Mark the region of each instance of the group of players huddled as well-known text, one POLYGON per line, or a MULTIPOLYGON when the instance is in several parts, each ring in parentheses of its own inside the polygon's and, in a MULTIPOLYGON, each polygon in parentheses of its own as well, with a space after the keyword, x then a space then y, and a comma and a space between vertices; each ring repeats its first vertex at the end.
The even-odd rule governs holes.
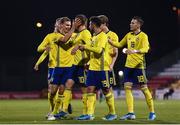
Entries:
POLYGON ((94 16, 90 17, 89 21, 85 15, 79 13, 72 22, 68 17, 63 17, 56 19, 54 32, 48 34, 37 48, 38 52, 43 52, 33 69, 37 70, 40 63, 47 57, 49 57, 48 68, 49 66, 48 75, 48 99, 50 106, 50 111, 47 116, 47 120, 54 120, 64 118, 66 118, 69 114, 68 110, 71 102, 73 85, 76 84, 81 88, 82 94, 82 100, 83 106, 82 111, 82 115, 76 117, 76 120, 93 120, 95 117, 95 112, 96 94, 99 89, 101 89, 107 103, 109 111, 102 119, 105 120, 113 120, 117 119, 115 108, 113 88, 111 87, 115 84, 115 78, 113 70, 113 67, 118 55, 118 48, 127 47, 122 50, 127 56, 124 72, 124 87, 126 95, 126 100, 128 109, 128 113, 120 118, 122 121, 127 119, 132 120, 136 118, 133 107, 133 102, 132 87, 133 83, 139 84, 144 95, 150 112, 148 118, 150 120, 155 120, 156 116, 154 110, 154 106, 152 97, 147 85, 147 80, 145 74, 145 53, 147 53, 149 49, 149 44, 147 35, 141 31, 141 27, 143 24, 143 20, 137 16, 133 17, 130 23, 130 32, 125 35, 123 39, 119 42, 118 35, 108 28, 108 17, 104 15, 94 16), (88 28, 86 23, 89 22, 89 26, 88 28))

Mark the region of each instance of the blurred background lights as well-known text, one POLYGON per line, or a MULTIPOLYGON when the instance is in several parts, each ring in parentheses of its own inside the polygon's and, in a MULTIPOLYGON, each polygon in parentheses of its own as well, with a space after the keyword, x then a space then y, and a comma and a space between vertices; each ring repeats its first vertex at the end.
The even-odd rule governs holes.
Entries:
POLYGON ((123 75, 123 71, 119 71, 118 74, 121 78, 123 75))
POLYGON ((42 23, 41 22, 37 22, 36 25, 39 29, 40 28, 42 27, 42 23))
POLYGON ((174 5, 172 8, 173 11, 176 11, 177 9, 176 5, 175 7, 174 5))

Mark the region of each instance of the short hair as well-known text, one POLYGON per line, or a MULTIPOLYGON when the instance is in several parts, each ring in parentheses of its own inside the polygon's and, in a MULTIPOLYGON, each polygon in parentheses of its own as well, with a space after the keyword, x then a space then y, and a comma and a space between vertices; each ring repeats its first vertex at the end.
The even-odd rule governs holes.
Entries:
POLYGON ((56 21, 57 22, 61 24, 62 24, 67 21, 72 21, 67 17, 60 17, 62 18, 57 18, 56 21))
POLYGON ((89 20, 98 27, 100 27, 102 23, 100 19, 101 18, 99 18, 96 16, 92 16, 92 18, 91 16, 89 20))
POLYGON ((144 23, 143 19, 142 18, 138 16, 134 16, 132 19, 136 20, 140 23, 141 27, 144 23))
POLYGON ((77 14, 75 18, 77 18, 81 20, 82 25, 88 24, 87 23, 88 19, 87 18, 85 15, 81 14, 78 15, 77 14))
POLYGON ((97 17, 99 17, 102 23, 102 24, 106 24, 107 27, 109 24, 109 20, 107 16, 105 15, 100 15, 97 17))

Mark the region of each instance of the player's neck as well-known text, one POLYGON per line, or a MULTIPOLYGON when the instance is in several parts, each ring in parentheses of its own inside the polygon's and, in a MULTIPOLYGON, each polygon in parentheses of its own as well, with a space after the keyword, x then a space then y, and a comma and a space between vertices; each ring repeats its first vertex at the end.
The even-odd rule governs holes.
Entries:
POLYGON ((83 25, 79 27, 78 30, 80 32, 85 29, 86 29, 86 26, 83 25))
POLYGON ((99 28, 97 28, 95 29, 94 30, 95 35, 99 34, 99 33, 103 31, 99 28))
POLYGON ((138 29, 132 32, 136 35, 140 33, 141 31, 142 30, 138 29))
POLYGON ((103 32, 108 33, 109 31, 108 27, 107 27, 103 29, 103 32))
POLYGON ((62 30, 60 30, 60 33, 63 35, 67 34, 62 30))

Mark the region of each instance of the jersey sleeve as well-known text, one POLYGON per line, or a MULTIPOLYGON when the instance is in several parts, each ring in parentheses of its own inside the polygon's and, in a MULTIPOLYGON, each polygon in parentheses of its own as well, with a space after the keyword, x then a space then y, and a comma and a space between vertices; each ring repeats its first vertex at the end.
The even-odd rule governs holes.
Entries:
POLYGON ((91 37, 92 37, 90 33, 91 32, 84 32, 82 35, 82 42, 87 45, 91 45, 91 37))
POLYGON ((105 48, 107 41, 107 37, 104 33, 104 35, 101 35, 98 37, 96 42, 98 42, 98 46, 94 47, 95 46, 85 45, 85 49, 86 49, 93 52, 100 54, 101 53, 104 48, 105 50, 105 48))
POLYGON ((142 46, 142 47, 139 51, 142 53, 147 53, 150 47, 149 46, 148 36, 147 35, 143 35, 142 42, 141 40, 142 44, 141 42, 142 46))
POLYGON ((49 43, 49 35, 47 35, 39 46, 38 45, 37 51, 40 52, 44 51, 46 47, 49 43))
POLYGON ((113 47, 114 46, 118 48, 121 48, 127 44, 127 35, 129 34, 126 34, 123 39, 119 42, 117 41, 113 41, 112 45, 113 43, 113 47))
POLYGON ((38 65, 43 62, 46 57, 47 57, 48 53, 49 52, 45 51, 43 53, 39 58, 35 65, 38 65))

